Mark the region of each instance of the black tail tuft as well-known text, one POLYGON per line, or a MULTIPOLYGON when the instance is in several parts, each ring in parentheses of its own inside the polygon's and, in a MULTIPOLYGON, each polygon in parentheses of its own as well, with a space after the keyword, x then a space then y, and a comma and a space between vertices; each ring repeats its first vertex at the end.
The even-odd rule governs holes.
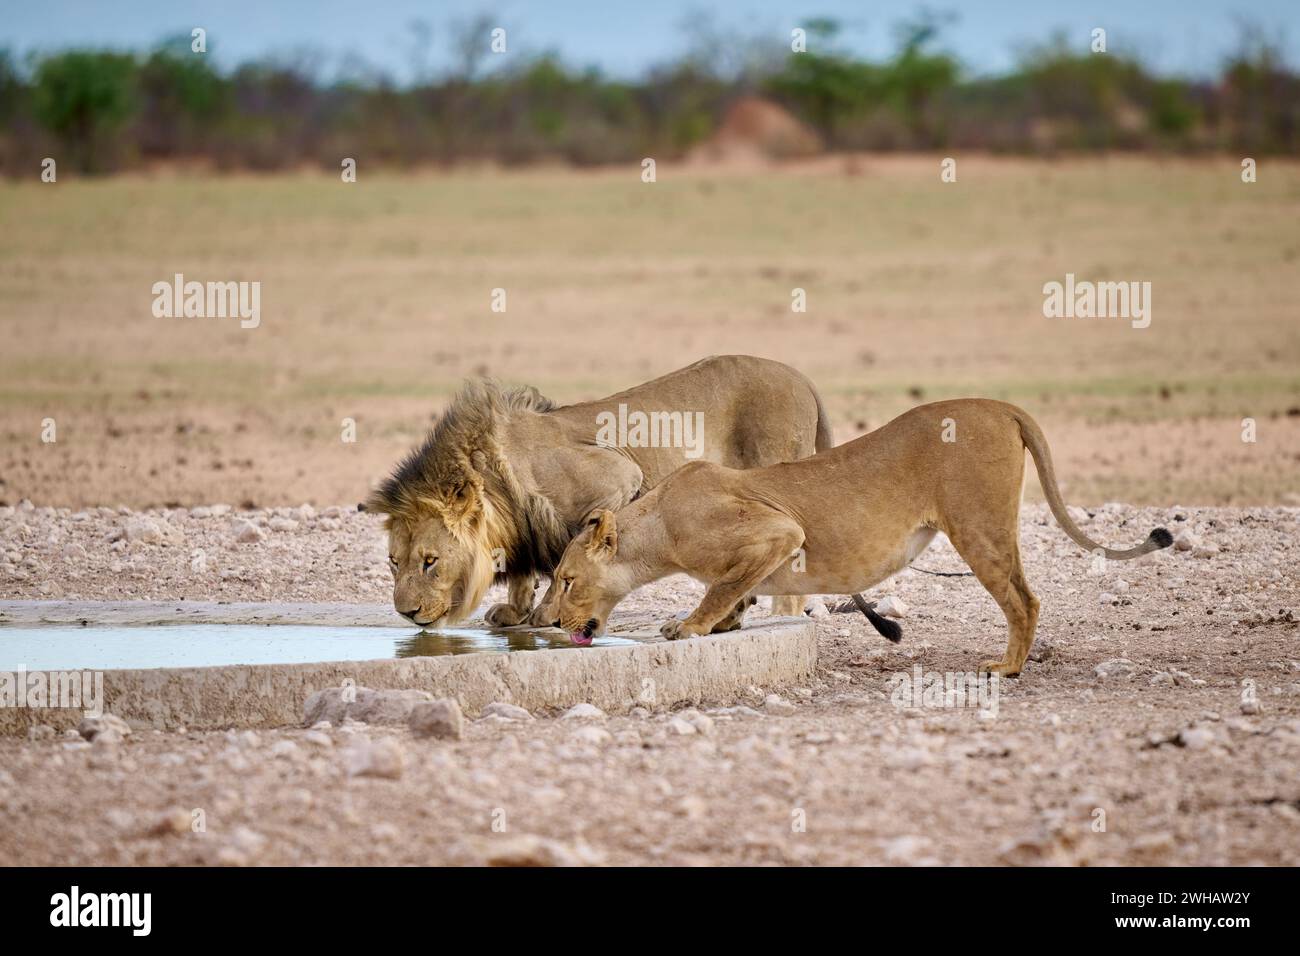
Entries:
POLYGON ((855 594, 851 596, 853 602, 880 634, 893 643, 900 642, 902 635, 902 630, 900 625, 883 617, 875 612, 875 603, 866 601, 861 595, 855 594))
POLYGON ((1167 529, 1162 527, 1152 530, 1148 538, 1160 548, 1169 548, 1173 543, 1173 537, 1167 529))

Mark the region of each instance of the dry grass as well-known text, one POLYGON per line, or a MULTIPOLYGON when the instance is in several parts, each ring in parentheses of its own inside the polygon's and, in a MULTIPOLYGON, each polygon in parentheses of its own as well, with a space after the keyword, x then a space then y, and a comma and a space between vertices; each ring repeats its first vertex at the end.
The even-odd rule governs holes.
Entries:
POLYGON ((1241 184, 1236 163, 1114 159, 1054 163, 959 157, 959 183, 940 184, 937 157, 830 160, 778 171, 660 168, 660 182, 641 184, 637 169, 582 174, 561 170, 362 176, 354 186, 326 177, 141 178, 0 185, 0 500, 55 504, 256 501, 260 504, 352 501, 388 466, 464 376, 485 373, 535 384, 560 401, 596 396, 717 352, 750 352, 789 361, 817 380, 845 439, 923 399, 976 394, 1018 401, 1038 417, 1052 439, 1071 499, 1219 503, 1296 502, 1300 436, 1300 312, 1294 299, 1300 252, 1300 165, 1263 162, 1257 184, 1241 184), (1088 279, 1153 282, 1153 323, 1138 331, 1123 320, 1044 319, 1042 285, 1071 272, 1088 279), (262 282, 262 326, 242 331, 232 319, 154 319, 150 287, 180 271, 188 278, 262 282), (1240 442, 1244 416, 1258 419, 1258 444, 1240 442), (791 288, 807 289, 808 313, 791 314, 791 288), (57 420, 58 444, 40 443, 41 419, 57 420), (358 443, 339 441, 344 416, 358 420, 358 443), (493 287, 509 292, 504 316, 488 309, 493 287))

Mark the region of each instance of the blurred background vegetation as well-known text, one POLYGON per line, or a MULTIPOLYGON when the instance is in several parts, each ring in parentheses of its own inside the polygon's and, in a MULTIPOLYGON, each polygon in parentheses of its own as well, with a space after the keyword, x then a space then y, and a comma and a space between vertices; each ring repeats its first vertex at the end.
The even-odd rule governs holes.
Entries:
POLYGON ((28 175, 49 155, 85 173, 102 173, 168 162, 227 169, 275 170, 310 165, 338 169, 341 157, 363 154, 367 163, 400 166, 485 161, 513 164, 555 160, 580 165, 683 156, 715 134, 735 101, 755 94, 781 106, 814 134, 818 147, 833 151, 966 149, 1035 154, 1108 150, 1293 154, 1300 152, 1300 80, 1261 31, 1243 28, 1238 48, 1212 80, 1155 76, 1135 57, 1124 52, 1090 53, 1086 39, 1055 37, 1021 54, 1016 70, 996 77, 970 76, 941 42, 950 21, 931 15, 897 25, 894 54, 877 63, 854 57, 837 45, 838 23, 825 19, 808 21, 809 53, 773 52, 770 42, 737 45, 734 38, 701 37, 676 60, 631 83, 567 65, 551 53, 512 57, 510 65, 486 71, 491 17, 461 25, 454 35, 456 67, 444 75, 400 86, 373 74, 323 82, 306 62, 258 61, 222 73, 190 48, 190 36, 173 38, 142 54, 84 49, 18 57, 0 49, 0 172, 28 175))

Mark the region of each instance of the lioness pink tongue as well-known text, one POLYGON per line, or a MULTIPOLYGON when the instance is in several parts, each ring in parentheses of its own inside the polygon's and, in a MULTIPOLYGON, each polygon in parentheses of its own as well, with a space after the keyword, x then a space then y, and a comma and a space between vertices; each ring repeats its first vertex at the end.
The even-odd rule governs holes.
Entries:
POLYGON ((584 646, 592 644, 592 637, 584 635, 582 632, 571 632, 570 637, 571 641, 575 644, 584 646))

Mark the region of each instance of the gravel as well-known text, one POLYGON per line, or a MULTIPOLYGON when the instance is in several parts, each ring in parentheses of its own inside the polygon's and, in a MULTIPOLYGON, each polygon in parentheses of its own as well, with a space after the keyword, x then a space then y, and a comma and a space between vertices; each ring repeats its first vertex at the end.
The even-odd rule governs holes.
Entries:
MULTIPOLYGON (((300 727, 268 731, 109 733, 107 715, 94 743, 34 727, 33 739, 0 738, 0 857, 14 865, 574 864, 1019 864, 1300 865, 1300 632, 1296 507, 1165 509, 1114 505, 1095 510, 1087 531, 1107 544, 1126 546, 1160 525, 1195 536, 1192 546, 1100 568, 1062 534, 1041 505, 1023 509, 1022 538, 1027 576, 1042 602, 1036 655, 1019 680, 1001 680, 996 716, 983 717, 972 707, 895 706, 890 681, 914 670, 959 676, 1003 652, 1006 626, 994 601, 975 580, 902 573, 867 596, 896 595, 907 607, 908 629, 900 645, 890 645, 857 613, 818 617, 818 674, 806 687, 753 687, 733 700, 707 700, 669 713, 648 703, 627 714, 528 714, 503 700, 462 722, 460 737, 418 737, 407 722, 426 699, 330 703, 300 727)), ((390 583, 378 519, 341 508, 241 511, 216 505, 147 512, 0 507, 0 581, 6 598, 387 602, 390 583), (237 541, 236 520, 265 531, 256 542, 237 541), (271 530, 275 517, 298 522, 297 529, 271 530)), ((699 600, 700 585, 675 577, 642 590, 619 606, 613 630, 653 627, 699 600)), ((933 570, 962 571, 964 565, 942 538, 916 564, 933 570)))

